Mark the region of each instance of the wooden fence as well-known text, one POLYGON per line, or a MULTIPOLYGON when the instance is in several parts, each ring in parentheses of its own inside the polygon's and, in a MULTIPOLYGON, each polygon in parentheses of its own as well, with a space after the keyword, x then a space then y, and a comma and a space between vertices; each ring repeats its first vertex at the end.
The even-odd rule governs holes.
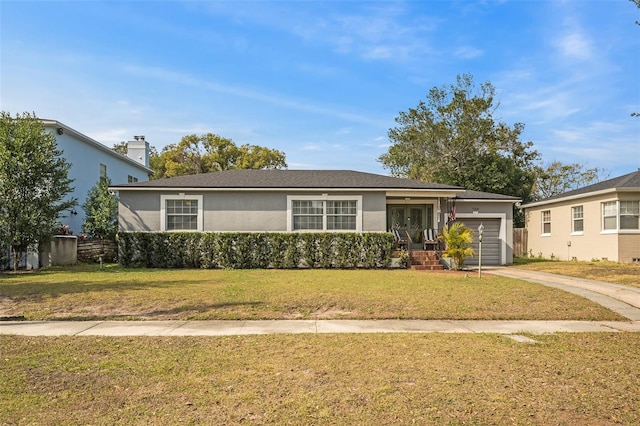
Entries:
POLYGON ((80 262, 92 263, 98 261, 101 256, 104 262, 112 262, 117 260, 117 246, 115 241, 95 239, 83 239, 85 240, 78 239, 77 246, 77 257, 80 262))
POLYGON ((513 253, 514 257, 524 257, 528 255, 528 236, 526 228, 513 228, 513 253))

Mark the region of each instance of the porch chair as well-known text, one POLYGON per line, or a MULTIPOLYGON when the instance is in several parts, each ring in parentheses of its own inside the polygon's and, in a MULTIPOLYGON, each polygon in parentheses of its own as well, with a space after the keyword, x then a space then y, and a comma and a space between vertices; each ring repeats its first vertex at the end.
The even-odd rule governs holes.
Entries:
POLYGON ((426 250, 430 247, 432 247, 432 250, 437 250, 438 246, 438 238, 437 234, 435 230, 431 228, 425 228, 423 231, 423 249, 426 250))
POLYGON ((402 248, 403 247, 407 248, 408 243, 408 239, 406 237, 402 237, 399 230, 395 228, 394 227, 391 231, 393 235, 396 247, 396 249, 402 248))

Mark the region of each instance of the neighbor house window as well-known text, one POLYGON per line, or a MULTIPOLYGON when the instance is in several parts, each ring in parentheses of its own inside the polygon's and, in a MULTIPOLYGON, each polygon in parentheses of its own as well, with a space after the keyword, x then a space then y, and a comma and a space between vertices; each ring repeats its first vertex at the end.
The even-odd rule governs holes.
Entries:
POLYGON ((583 206, 572 207, 572 233, 583 233, 584 229, 583 218, 583 206))
POLYGON ((604 231, 611 230, 618 230, 617 221, 618 213, 616 200, 611 202, 606 202, 602 203, 602 228, 604 231))
POLYGON ((542 234, 545 235, 550 235, 551 233, 551 214, 550 210, 547 210, 542 212, 542 234))
POLYGON ((107 179, 107 167, 105 164, 101 164, 99 165, 100 169, 100 179, 103 180, 107 179))
POLYGON ((640 229, 640 223, 639 219, 640 215, 640 201, 620 201, 620 230, 636 230, 640 229))
POLYGON ((138 178, 130 175, 128 175, 128 183, 133 183, 138 182, 138 178))
POLYGON ((171 196, 163 195, 161 198, 161 231, 203 231, 203 221, 202 217, 203 205, 202 196, 186 195, 171 196))
POLYGON ((288 229, 292 231, 361 231, 361 214, 362 196, 333 196, 325 195, 320 197, 308 196, 288 196, 289 212, 288 229))

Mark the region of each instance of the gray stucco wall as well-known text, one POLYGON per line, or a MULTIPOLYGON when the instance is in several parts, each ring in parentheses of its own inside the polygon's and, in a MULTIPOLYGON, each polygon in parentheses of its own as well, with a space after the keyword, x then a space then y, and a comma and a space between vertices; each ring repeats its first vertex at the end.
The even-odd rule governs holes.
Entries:
POLYGON ((122 231, 160 231, 160 193, 137 191, 124 191, 119 193, 119 229, 122 231))
MULTIPOLYGON (((203 195, 203 207, 204 231, 215 232, 287 232, 287 195, 320 195, 314 192, 266 192, 248 191, 226 192, 194 192, 187 192, 188 195, 203 195)), ((178 195, 178 192, 162 191, 121 191, 119 199, 119 225, 121 231, 160 231, 160 199, 161 195, 178 195)), ((386 197, 384 192, 364 193, 362 201, 363 206, 362 229, 366 232, 384 231, 386 226, 386 197)), ((348 195, 348 193, 333 192, 328 195, 348 195)))

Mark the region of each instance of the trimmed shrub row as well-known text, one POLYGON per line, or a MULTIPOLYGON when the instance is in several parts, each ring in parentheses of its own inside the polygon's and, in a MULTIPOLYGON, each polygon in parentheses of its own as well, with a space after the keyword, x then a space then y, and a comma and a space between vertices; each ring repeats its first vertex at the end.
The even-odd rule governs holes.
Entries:
POLYGON ((129 232, 118 234, 118 257, 120 264, 126 267, 166 268, 247 269, 341 268, 385 268, 390 265, 394 244, 392 235, 388 233, 201 233, 193 232, 163 233, 129 232))

